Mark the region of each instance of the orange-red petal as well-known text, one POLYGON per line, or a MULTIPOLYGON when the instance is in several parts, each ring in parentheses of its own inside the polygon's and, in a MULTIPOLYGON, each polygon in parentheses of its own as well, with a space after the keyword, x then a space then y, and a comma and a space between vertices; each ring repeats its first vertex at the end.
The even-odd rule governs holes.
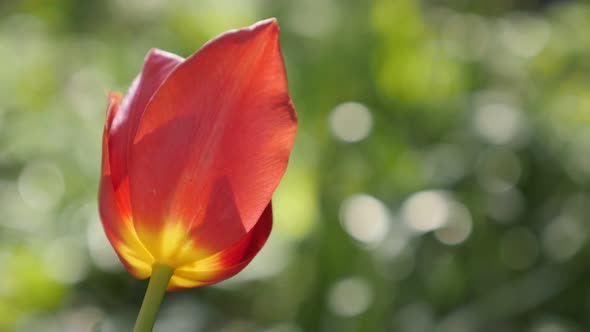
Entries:
MULTIPOLYGON (((167 246, 168 239, 182 238, 187 234, 196 241, 195 259, 201 259, 207 254, 220 251, 237 242, 257 224, 285 170, 296 131, 296 115, 288 93, 285 71, 278 38, 278 25, 275 20, 267 20, 248 28, 229 32, 213 40, 173 70, 149 102, 140 122, 130 151, 128 169, 133 220, 138 236, 150 252, 167 252, 159 249, 167 246), (174 236, 164 236, 165 230, 173 230, 174 236), (186 234, 179 233, 173 229, 186 230, 186 234)), ((154 257, 165 260, 169 257, 154 257)))
POLYGON ((148 277, 151 272, 151 265, 153 262, 153 258, 145 249, 137 237, 134 230, 129 207, 124 204, 130 201, 124 197, 128 192, 123 185, 117 194, 115 191, 112 181, 112 174, 110 165, 109 150, 109 131, 111 127, 113 119, 119 111, 119 102, 121 98, 120 94, 111 92, 109 94, 109 103, 106 122, 103 135, 103 155, 101 176, 99 192, 99 211, 104 229, 108 238, 120 259, 132 275, 142 279, 148 277))
POLYGON ((260 250, 262 248, 270 234, 272 227, 272 208, 270 203, 269 203, 255 226, 238 242, 234 245, 204 259, 177 268, 169 284, 169 290, 197 287, 219 282, 233 276, 245 268, 260 250))
POLYGON ((128 152, 138 127, 140 119, 144 112, 149 101, 160 86, 176 66, 180 64, 183 60, 181 57, 158 49, 152 49, 145 57, 144 65, 142 71, 134 80, 120 106, 120 110, 113 119, 111 128, 109 132, 109 147, 112 166, 112 176, 115 189, 126 178, 127 174, 128 152))

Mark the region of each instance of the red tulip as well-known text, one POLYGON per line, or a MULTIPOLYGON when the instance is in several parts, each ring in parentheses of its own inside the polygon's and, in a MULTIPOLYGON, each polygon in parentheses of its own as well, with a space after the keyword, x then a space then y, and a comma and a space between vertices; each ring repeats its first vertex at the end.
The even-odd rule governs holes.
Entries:
POLYGON ((150 50, 142 71, 133 82, 124 99, 117 93, 109 93, 109 104, 103 139, 103 159, 99 198, 101 219, 108 238, 129 272, 138 279, 151 276, 153 264, 166 265, 174 270, 167 289, 189 288, 215 283, 235 275, 246 266, 264 245, 272 226, 271 197, 286 169, 297 126, 296 114, 289 95, 284 65, 279 44, 279 26, 272 18, 244 29, 229 31, 211 41, 187 59, 159 50, 150 50))

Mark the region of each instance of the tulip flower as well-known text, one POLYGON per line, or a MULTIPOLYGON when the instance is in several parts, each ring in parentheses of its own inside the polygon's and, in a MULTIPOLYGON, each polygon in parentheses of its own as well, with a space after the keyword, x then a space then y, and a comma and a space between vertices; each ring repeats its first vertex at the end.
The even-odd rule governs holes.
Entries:
POLYGON ((123 264, 132 275, 141 279, 151 277, 135 331, 150 331, 166 290, 176 290, 213 284, 235 275, 245 267, 261 249, 270 233, 272 225, 271 197, 286 169, 297 126, 296 114, 288 92, 285 70, 279 43, 279 27, 275 19, 269 19, 243 29, 229 31, 212 40, 187 59, 156 49, 151 50, 146 57, 143 69, 133 82, 124 98, 111 91, 103 137, 103 158, 99 197, 100 216, 107 236, 123 264))

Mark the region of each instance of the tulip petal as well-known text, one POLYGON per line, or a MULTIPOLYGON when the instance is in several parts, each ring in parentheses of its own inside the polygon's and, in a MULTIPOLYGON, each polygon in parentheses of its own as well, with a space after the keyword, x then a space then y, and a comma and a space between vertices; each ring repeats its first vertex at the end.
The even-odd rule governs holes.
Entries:
POLYGON ((176 220, 167 220, 162 227, 155 231, 148 229, 141 234, 141 240, 144 246, 152 255, 158 263, 167 265, 174 268, 208 257, 223 249, 214 250, 213 248, 227 248, 232 246, 248 233, 244 228, 239 215, 231 186, 227 177, 221 177, 214 182, 211 189, 206 189, 211 194, 203 200, 198 208, 204 210, 205 220, 213 221, 202 223, 191 227, 176 220))
POLYGON ((270 203, 269 203, 255 226, 238 242, 234 245, 204 259, 177 268, 170 282, 168 290, 176 290, 197 287, 219 282, 233 276, 245 268, 260 250, 262 248, 270 234, 272 227, 272 208, 270 203))
POLYGON ((107 237, 113 246, 117 254, 122 262, 131 274, 139 278, 147 278, 151 273, 151 266, 153 262, 153 258, 145 249, 139 240, 134 230, 130 210, 128 194, 128 185, 123 185, 119 186, 119 190, 115 191, 113 186, 109 155, 109 131, 111 127, 113 119, 119 111, 119 102, 121 98, 120 94, 114 93, 109 93, 109 103, 106 122, 103 137, 103 156, 101 178, 99 192, 99 210, 103 226, 107 237))
POLYGON ((223 235, 224 241, 210 241, 200 245, 209 252, 217 252, 238 241, 254 227, 266 207, 286 168, 297 125, 296 115, 288 93, 285 71, 278 38, 278 23, 273 19, 261 22, 249 28, 229 32, 211 41, 195 54, 176 67, 149 102, 140 122, 129 156, 129 176, 132 207, 136 231, 142 240, 175 223, 180 223, 193 236, 198 236, 200 229, 215 229, 223 235), (229 196, 229 189, 236 207, 236 222, 241 222, 240 227, 221 228, 218 221, 226 220, 223 195, 229 196), (228 189, 218 193, 216 184, 223 176, 228 183, 228 189), (208 207, 212 199, 219 208, 213 214, 208 207))
POLYGON ((110 153, 113 166, 112 171, 113 182, 116 188, 124 180, 127 175, 127 158, 129 149, 138 127, 140 119, 146 108, 146 106, 156 91, 174 68, 184 60, 180 57, 171 53, 157 49, 152 49, 146 56, 142 72, 136 77, 128 91, 120 107, 120 111, 116 115, 113 120, 110 132, 110 153))

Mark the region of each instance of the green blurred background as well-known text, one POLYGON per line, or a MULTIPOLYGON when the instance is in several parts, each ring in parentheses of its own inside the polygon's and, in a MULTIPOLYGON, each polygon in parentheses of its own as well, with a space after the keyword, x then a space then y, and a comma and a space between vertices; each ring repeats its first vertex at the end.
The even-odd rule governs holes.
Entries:
POLYGON ((107 88, 124 92, 141 67, 144 55, 155 46, 187 57, 216 34, 272 16, 278 17, 292 95, 301 125, 289 169, 275 197, 275 225, 267 246, 243 273, 219 285, 167 295, 155 331, 284 332, 342 331, 459 332, 590 332, 590 5, 589 1, 349 0, 119 0, 97 1, 63 0, 0 1, 0 331, 130 332, 147 282, 135 280, 122 269, 100 226, 96 201, 107 88))

